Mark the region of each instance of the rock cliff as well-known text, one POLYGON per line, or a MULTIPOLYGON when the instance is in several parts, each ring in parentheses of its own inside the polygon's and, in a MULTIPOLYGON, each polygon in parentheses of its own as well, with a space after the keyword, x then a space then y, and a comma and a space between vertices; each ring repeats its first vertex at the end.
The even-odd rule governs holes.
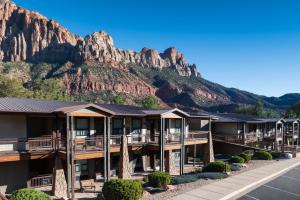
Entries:
POLYGON ((115 47, 112 37, 103 31, 96 32, 83 38, 76 36, 63 27, 59 25, 56 21, 48 19, 36 12, 24 9, 7 0, 0 0, 0 46, 0 61, 6 61, 17 62, 21 61, 30 62, 62 62, 71 61, 77 63, 99 63, 110 64, 116 67, 126 68, 126 64, 131 63, 160 69, 168 67, 173 68, 180 76, 199 76, 195 65, 190 65, 184 58, 183 54, 172 47, 167 49, 162 54, 153 49, 144 48, 139 52, 128 50, 123 50, 115 47))

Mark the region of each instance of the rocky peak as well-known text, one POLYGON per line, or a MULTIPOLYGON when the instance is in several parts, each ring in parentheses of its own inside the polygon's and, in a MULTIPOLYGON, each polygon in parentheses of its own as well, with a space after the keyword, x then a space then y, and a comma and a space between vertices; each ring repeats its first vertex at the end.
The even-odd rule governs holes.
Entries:
POLYGON ((112 66, 124 69, 130 63, 161 69, 168 67, 173 69, 179 74, 183 76, 199 76, 195 65, 189 65, 184 58, 183 54, 173 47, 166 49, 163 53, 159 53, 157 50, 153 49, 144 48, 139 52, 128 50, 123 50, 115 47, 112 37, 104 31, 96 32, 83 38, 75 36, 54 20, 50 20, 36 12, 27 10, 17 6, 8 0, 0 0, 0 61, 7 61, 16 62, 20 61, 31 62, 64 62, 68 61, 75 62, 81 62, 104 63, 112 66))

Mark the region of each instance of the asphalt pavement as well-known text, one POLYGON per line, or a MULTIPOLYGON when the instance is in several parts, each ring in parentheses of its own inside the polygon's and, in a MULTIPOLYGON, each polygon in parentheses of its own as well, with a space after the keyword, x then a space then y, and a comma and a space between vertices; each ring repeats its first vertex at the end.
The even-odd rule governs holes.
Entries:
POLYGON ((271 181, 261 186, 241 197, 237 200, 300 200, 300 165, 286 173, 271 181))

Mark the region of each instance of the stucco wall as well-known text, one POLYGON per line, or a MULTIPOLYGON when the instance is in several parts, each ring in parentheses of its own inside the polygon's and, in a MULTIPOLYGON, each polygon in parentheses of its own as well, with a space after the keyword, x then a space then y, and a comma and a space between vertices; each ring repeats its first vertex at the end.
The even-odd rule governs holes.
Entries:
POLYGON ((0 192, 4 194, 6 193, 10 193, 17 189, 26 187, 27 186, 27 182, 29 175, 29 168, 28 161, 19 161, 17 162, 13 162, 1 163, 0 166, 0 192))
POLYGON ((26 138, 27 136, 26 121, 26 117, 21 115, 0 115, 0 129, 1 131, 0 138, 26 138))

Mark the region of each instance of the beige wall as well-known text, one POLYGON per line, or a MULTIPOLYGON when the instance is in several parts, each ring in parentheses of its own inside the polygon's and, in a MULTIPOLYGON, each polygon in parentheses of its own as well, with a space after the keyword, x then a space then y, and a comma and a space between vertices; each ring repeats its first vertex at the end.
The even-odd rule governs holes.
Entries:
POLYGON ((0 138, 26 138, 27 136, 26 120, 26 116, 18 115, 0 115, 0 129, 1 131, 0 138))
POLYGON ((6 193, 10 193, 17 189, 26 187, 27 185, 27 181, 29 177, 29 168, 28 161, 17 161, 19 162, 14 162, 0 163, 0 192, 4 194, 6 193))

